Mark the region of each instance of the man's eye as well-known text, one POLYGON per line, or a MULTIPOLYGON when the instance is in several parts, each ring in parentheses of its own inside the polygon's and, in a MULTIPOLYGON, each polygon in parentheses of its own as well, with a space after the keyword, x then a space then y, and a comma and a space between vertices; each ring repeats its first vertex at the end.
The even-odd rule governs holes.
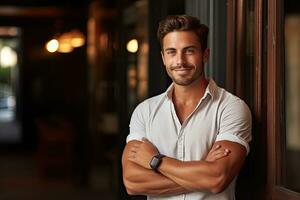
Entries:
POLYGON ((175 53, 175 51, 167 51, 167 54, 170 55, 174 55, 175 53))
POLYGON ((188 49, 184 52, 187 54, 192 54, 196 51, 193 49, 188 49))

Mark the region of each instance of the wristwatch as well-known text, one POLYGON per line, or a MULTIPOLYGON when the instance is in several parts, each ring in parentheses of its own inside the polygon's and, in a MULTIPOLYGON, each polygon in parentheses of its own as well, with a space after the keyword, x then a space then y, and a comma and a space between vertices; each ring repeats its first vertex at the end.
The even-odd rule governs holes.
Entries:
POLYGON ((158 154, 154 156, 153 157, 150 162, 149 164, 152 170, 155 170, 153 171, 158 172, 158 168, 161 163, 163 157, 164 157, 166 156, 162 154, 158 154))

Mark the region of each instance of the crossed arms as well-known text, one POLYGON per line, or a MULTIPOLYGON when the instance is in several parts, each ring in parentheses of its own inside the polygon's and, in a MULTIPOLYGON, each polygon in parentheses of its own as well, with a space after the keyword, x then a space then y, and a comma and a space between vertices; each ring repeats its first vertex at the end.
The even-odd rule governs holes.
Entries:
POLYGON ((159 173, 154 172, 150 168, 149 163, 153 156, 159 153, 155 146, 145 139, 142 141, 135 140, 128 142, 123 152, 122 160, 123 172, 123 180, 128 193, 132 195, 152 195, 156 196, 181 194, 196 191, 209 191, 215 193, 222 192, 231 182, 238 173, 246 157, 246 149, 241 145, 237 143, 226 141, 219 141, 215 143, 205 160, 193 161, 181 161, 168 157, 164 157, 161 164, 158 169, 159 173), (224 153, 224 149, 230 149, 230 153, 224 153), (217 147, 222 147, 221 149, 217 147))

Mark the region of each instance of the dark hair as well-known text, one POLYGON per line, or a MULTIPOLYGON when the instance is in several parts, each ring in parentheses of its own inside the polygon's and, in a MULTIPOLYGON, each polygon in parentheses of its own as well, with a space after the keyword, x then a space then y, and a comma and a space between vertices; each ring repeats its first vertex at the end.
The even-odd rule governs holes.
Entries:
POLYGON ((169 33, 175 31, 193 31, 198 37, 199 41, 201 45, 201 49, 204 50, 207 48, 207 41, 209 29, 206 25, 200 23, 200 21, 198 18, 187 15, 170 15, 165 18, 159 22, 159 26, 157 32, 157 37, 160 43, 162 49, 163 47, 163 38, 169 33))

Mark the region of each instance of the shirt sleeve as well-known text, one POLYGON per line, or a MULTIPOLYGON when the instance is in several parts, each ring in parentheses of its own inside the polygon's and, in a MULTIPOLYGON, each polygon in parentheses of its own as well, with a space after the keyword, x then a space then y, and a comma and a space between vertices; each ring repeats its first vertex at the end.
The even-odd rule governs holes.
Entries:
POLYGON ((246 148, 248 154, 250 150, 249 143, 251 141, 252 137, 251 133, 252 125, 252 120, 251 113, 248 107, 242 100, 238 99, 229 105, 226 106, 223 111, 221 115, 219 132, 217 136, 216 141, 228 140, 229 141, 238 143, 242 145, 246 148))
POLYGON ((130 123, 129 126, 129 134, 126 139, 127 144, 128 142, 133 140, 137 140, 141 141, 143 137, 146 137, 146 122, 145 124, 146 118, 146 113, 145 113, 147 109, 145 100, 144 102, 140 103, 135 109, 131 117, 130 123))

